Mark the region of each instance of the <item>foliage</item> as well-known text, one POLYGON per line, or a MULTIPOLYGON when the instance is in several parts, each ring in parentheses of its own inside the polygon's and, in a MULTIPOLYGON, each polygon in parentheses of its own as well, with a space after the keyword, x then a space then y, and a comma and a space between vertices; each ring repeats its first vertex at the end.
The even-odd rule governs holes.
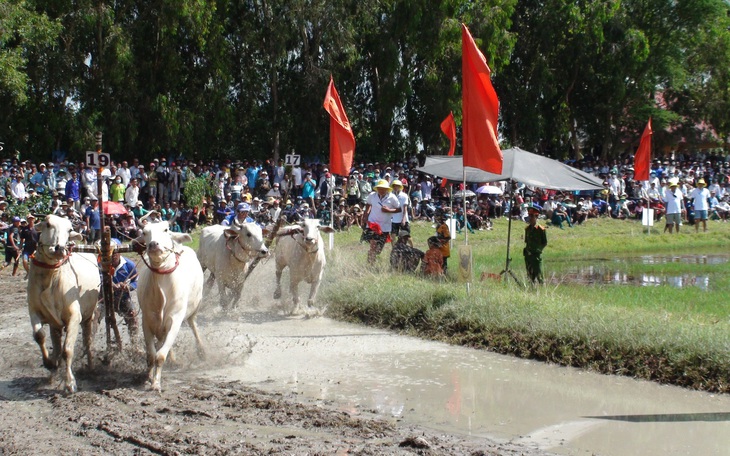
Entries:
POLYGON ((334 78, 356 135, 358 160, 397 159, 416 152, 438 153, 447 147, 438 125, 451 110, 459 123, 461 99, 461 22, 468 26, 493 71, 493 81, 502 103, 500 127, 506 143, 558 157, 577 156, 583 151, 611 157, 633 148, 650 114, 654 119, 656 150, 674 147, 681 138, 704 146, 724 141, 730 132, 726 113, 730 104, 730 33, 727 3, 721 0, 632 0, 528 1, 502 0, 420 0, 405 2, 390 0, 211 0, 155 0, 142 5, 131 0, 59 2, 50 0, 11 0, 0 4, 0 100, 6 108, 0 112, 0 140, 10 152, 47 161, 51 151, 64 151, 74 160, 93 144, 93 131, 104 131, 104 149, 115 157, 130 153, 144 160, 156 156, 199 158, 266 158, 296 151, 307 159, 328 159, 328 119, 321 105, 330 75, 334 78))
POLYGON ((9 217, 18 216, 24 218, 31 214, 39 218, 52 212, 51 202, 53 197, 49 194, 42 193, 27 199, 20 203, 14 200, 10 200, 5 212, 9 217))
POLYGON ((186 200, 190 207, 200 207, 214 195, 214 190, 213 185, 210 180, 201 176, 187 181, 183 191, 186 200))

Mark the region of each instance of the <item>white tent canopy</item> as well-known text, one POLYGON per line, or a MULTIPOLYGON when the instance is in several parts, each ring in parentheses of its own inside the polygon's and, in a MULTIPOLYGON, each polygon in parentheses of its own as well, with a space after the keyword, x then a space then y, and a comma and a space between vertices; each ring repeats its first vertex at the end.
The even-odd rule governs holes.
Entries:
POLYGON ((464 168, 462 156, 428 156, 424 166, 417 168, 418 171, 456 181, 463 181, 480 183, 507 180, 512 180, 536 187, 558 190, 592 190, 603 189, 603 181, 592 175, 579 170, 556 160, 528 152, 518 148, 510 148, 502 151, 504 158, 502 174, 494 174, 475 168, 468 167, 464 168))

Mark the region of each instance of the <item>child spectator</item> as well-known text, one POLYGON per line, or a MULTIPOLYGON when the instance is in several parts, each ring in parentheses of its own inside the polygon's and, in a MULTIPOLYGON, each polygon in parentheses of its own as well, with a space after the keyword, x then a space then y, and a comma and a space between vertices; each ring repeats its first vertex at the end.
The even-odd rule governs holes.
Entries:
POLYGON ((435 219, 437 224, 436 231, 436 236, 440 244, 440 249, 443 258, 442 265, 443 273, 446 273, 447 269, 447 261, 450 256, 450 242, 451 236, 449 227, 445 220, 444 212, 440 210, 435 214, 435 219))
POLYGON ((398 240, 393 246, 390 257, 391 269, 395 271, 407 273, 415 273, 416 270, 420 261, 423 257, 425 253, 410 245, 410 233, 405 230, 400 230, 398 234, 398 240))
POLYGON ((428 239, 429 250, 424 255, 422 261, 422 272, 424 276, 434 278, 440 278, 444 276, 444 272, 443 265, 444 261, 443 254, 441 250, 441 243, 438 237, 433 236, 428 239))

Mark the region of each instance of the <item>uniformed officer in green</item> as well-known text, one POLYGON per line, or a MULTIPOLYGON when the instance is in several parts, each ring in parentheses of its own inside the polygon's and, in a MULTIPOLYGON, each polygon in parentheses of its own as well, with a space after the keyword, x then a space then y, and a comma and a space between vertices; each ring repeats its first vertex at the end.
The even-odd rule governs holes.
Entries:
POLYGON ((546 247, 547 243, 546 229, 536 223, 541 210, 534 205, 528 208, 528 225, 525 230, 525 241, 526 245, 523 251, 528 277, 533 283, 537 281, 541 284, 544 282, 542 270, 542 250, 546 247))

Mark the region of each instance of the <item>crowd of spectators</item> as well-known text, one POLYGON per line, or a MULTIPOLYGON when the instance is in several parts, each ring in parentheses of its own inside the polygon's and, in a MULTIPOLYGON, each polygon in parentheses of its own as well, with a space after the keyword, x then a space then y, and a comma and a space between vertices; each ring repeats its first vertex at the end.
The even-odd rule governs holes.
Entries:
MULTIPOLYGON (((439 210, 457 220, 457 229, 490 229, 492 219, 509 215, 526 220, 528 207, 539 205, 545 218, 560 228, 579 225, 591 217, 608 216, 620 219, 640 219, 645 208, 652 208, 657 219, 662 217, 666 208, 665 191, 669 182, 676 179, 679 191, 685 196, 681 219, 693 224, 693 199, 687 197, 703 178, 709 192, 709 219, 727 221, 730 210, 730 156, 696 154, 676 159, 657 159, 652 162, 650 180, 634 182, 631 156, 623 160, 583 160, 570 163, 575 167, 604 179, 604 190, 577 192, 560 192, 514 184, 514 201, 507 182, 494 183, 503 191, 502 195, 477 195, 466 200, 451 197, 451 192, 463 189, 459 182, 441 186, 441 179, 417 172, 419 157, 413 154, 404 160, 385 163, 356 163, 348 176, 334 176, 325 164, 314 163, 293 167, 288 175, 283 160, 222 160, 200 161, 160 158, 142 164, 138 159, 117 161, 102 171, 101 196, 97 188, 97 169, 69 161, 35 163, 29 160, 6 159, 1 161, 0 188, 0 229, 5 231, 14 224, 8 207, 24 203, 37 217, 48 212, 71 219, 74 227, 91 241, 97 240, 100 220, 99 200, 118 202, 128 213, 106 216, 116 238, 134 237, 146 222, 166 219, 175 230, 189 232, 201 224, 233 222, 233 216, 244 213, 240 220, 250 220, 265 225, 284 215, 289 222, 315 217, 339 230, 363 225, 362 214, 366 200, 377 182, 398 180, 410 199, 409 220, 433 220, 439 210), (185 185, 198 177, 205 179, 212 191, 202 204, 190 204, 185 198, 185 185), (34 210, 34 202, 45 198, 48 203, 45 210, 34 210)), ((477 190, 479 183, 467 184, 467 190, 477 190)), ((28 224, 27 217, 19 216, 21 227, 28 224)))

